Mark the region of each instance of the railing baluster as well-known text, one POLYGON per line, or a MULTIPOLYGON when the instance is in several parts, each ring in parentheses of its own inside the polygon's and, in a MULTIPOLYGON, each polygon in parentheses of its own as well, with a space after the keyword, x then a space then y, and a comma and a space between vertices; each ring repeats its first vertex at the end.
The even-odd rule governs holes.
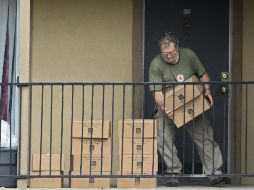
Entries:
POLYGON ((245 102, 246 100, 245 105, 246 105, 245 108, 245 132, 246 130, 245 135, 246 133, 245 140, 245 172, 247 175, 248 169, 248 158, 247 160, 248 156, 248 87, 246 83, 245 85, 245 94, 246 92, 245 98, 245 102))
POLYGON ((134 164, 133 166, 134 162, 134 125, 135 127, 134 118, 135 106, 134 102, 135 96, 135 86, 133 83, 132 88, 132 164, 131 169, 132 167, 131 171, 131 175, 133 175, 133 170, 134 164))
POLYGON ((111 131, 112 137, 111 141, 112 139, 111 144, 111 168, 110 175, 112 175, 113 171, 113 153, 114 153, 113 149, 114 145, 113 147, 114 133, 114 105, 115 91, 115 87, 113 83, 112 88, 112 127, 111 131))
POLYGON ((83 152, 83 148, 84 132, 84 120, 85 114, 84 116, 85 112, 84 114, 85 110, 85 103, 84 96, 84 92, 85 88, 84 90, 85 85, 82 85, 82 122, 81 126, 82 124, 81 136, 81 140, 80 144, 81 143, 80 158, 80 176, 82 173, 82 169, 83 163, 82 164, 83 155, 82 157, 83 152))
MULTIPOLYGON (((204 136, 205 132, 205 117, 204 110, 205 106, 204 108, 205 104, 205 98, 207 97, 203 96, 202 101, 203 106, 202 121, 202 145, 203 143, 202 150, 203 153, 202 158, 204 163, 205 159, 205 146, 204 148, 205 140, 204 136)), ((205 173, 204 166, 202 167, 203 169, 203 174, 205 173)))
MULTIPOLYGON (((227 121, 226 123, 228 116, 227 118, 228 114, 227 115, 228 111, 227 106, 228 94, 226 93, 224 93, 223 99, 224 97, 223 106, 223 121, 224 119, 223 126, 223 152, 222 159, 223 161, 226 160, 226 149, 227 149, 226 144, 227 134, 226 136, 227 132, 226 130, 227 128, 227 121)), ((226 168, 226 164, 223 164, 222 174, 223 173, 227 172, 226 171, 225 166, 226 168)))
MULTIPOLYGON (((163 108, 164 110, 162 110, 163 114, 162 112, 163 116, 163 132, 162 137, 163 135, 162 144, 163 144, 162 149, 162 175, 164 175, 164 152, 165 146, 164 148, 165 144, 165 124, 166 120, 165 116, 164 112, 165 113, 165 93, 163 93, 163 108)), ((164 88, 163 89, 164 91, 164 88)))
POLYGON ((41 171, 42 157, 42 150, 43 134, 43 113, 44 109, 43 111, 44 105, 44 85, 42 85, 41 88, 41 119, 40 134, 40 151, 39 166, 39 175, 41 175, 41 171))
MULTIPOLYGON (((19 163, 18 167, 19 165, 18 169, 18 173, 16 174, 21 175, 21 163, 20 165, 21 161, 21 147, 22 143, 21 145, 22 129, 21 131, 22 127, 22 118, 21 120, 22 116, 22 87, 18 88, 20 89, 19 92, 19 130, 18 134, 19 134, 18 140, 19 138, 19 144, 18 148, 19 148, 18 152, 19 150, 18 154, 19 152, 18 159, 18 165, 19 163)), ((1 141, 1 136, 0 138, 0 143, 1 141)), ((1 132, 1 127, 0 130, 1 132)))
MULTIPOLYGON (((194 144, 195 140, 195 128, 194 130, 195 122, 194 116, 195 112, 195 110, 194 101, 196 100, 192 101, 192 107, 193 111, 192 115, 193 113, 192 118, 192 174, 195 174, 195 142, 194 144)), ((192 84, 192 99, 194 99, 194 84, 192 84)))
POLYGON ((53 130, 53 85, 50 85, 50 176, 52 172, 52 153, 53 135, 52 136, 53 130))
POLYGON ((104 114, 105 98, 105 85, 101 86, 103 87, 102 90, 102 135, 101 144, 102 142, 101 151, 101 166, 100 175, 102 175, 103 161, 103 150, 104 146, 103 142, 104 134, 104 114))
POLYGON ((33 96, 32 90, 33 86, 31 85, 29 85, 29 103, 30 101, 29 108, 29 152, 28 156, 29 154, 28 167, 28 174, 30 177, 31 163, 31 146, 32 130, 32 94, 33 96))
POLYGON ((124 126, 125 110, 125 87, 126 87, 124 83, 123 86, 123 98, 122 102, 123 104, 122 119, 122 135, 121 133, 122 139, 120 139, 122 143, 121 146, 122 146, 121 149, 122 150, 121 153, 121 161, 120 159, 121 165, 120 163, 121 167, 121 174, 122 176, 123 164, 123 160, 124 144, 124 126))
MULTIPOLYGON (((155 130, 157 130, 157 126, 155 126, 156 120, 155 122, 156 118, 156 108, 155 97, 155 93, 153 93, 153 141, 152 148, 153 148, 152 153, 153 157, 152 164, 152 175, 154 175, 154 165, 158 163, 155 163, 155 154, 154 150, 156 145, 157 147, 157 143, 155 146, 155 137, 157 141, 157 139, 158 133, 156 137, 155 136, 155 130)), ((155 85, 153 85, 153 92, 155 91, 155 85)), ((144 113, 144 110, 143 111, 144 113)), ((157 155, 157 152, 156 153, 157 155)))
MULTIPOLYGON (((174 146, 175 134, 175 130, 174 126, 175 127, 173 123, 173 126, 170 126, 170 129, 171 127, 173 132, 171 141, 172 157, 172 161, 171 170, 171 174, 175 173, 174 172, 173 170, 174 166, 174 146)), ((173 111, 172 120, 174 124, 175 122, 175 83, 173 86, 173 111)), ((164 101, 166 101, 165 99, 164 101)), ((170 109, 169 111, 171 111, 170 109)))
MULTIPOLYGON (((89 175, 91 175, 92 165, 91 167, 92 159, 92 149, 91 149, 93 134, 93 114, 94 98, 94 85, 92 85, 92 93, 91 108, 91 127, 90 142, 89 150, 90 152, 90 164, 89 171, 89 175)), ((101 161, 102 163, 102 160, 101 161)))
POLYGON ((60 171, 62 171, 62 159, 63 149, 62 151, 63 147, 63 135, 64 119, 64 85, 62 85, 62 103, 61 118, 61 134, 60 138, 61 136, 60 149, 61 147, 60 152, 60 171))
MULTIPOLYGON (((212 171, 212 175, 216 174, 214 172, 215 168, 214 164, 215 166, 215 157, 214 159, 215 149, 214 143, 215 139, 214 141, 215 136, 214 138, 215 132, 215 107, 213 104, 212 111, 212 116, 213 120, 212 118, 213 122, 212 122, 213 140, 212 138, 213 142, 212 155, 213 155, 212 158, 212 167, 213 165, 212 169, 213 167, 212 171)), ((214 90, 216 86, 217 85, 213 84, 212 89, 212 94, 214 94, 214 90)))
MULTIPOLYGON (((141 163, 142 163, 141 168, 141 173, 143 176, 143 165, 144 163, 143 164, 144 160, 144 137, 145 139, 144 134, 144 129, 145 131, 144 124, 144 117, 143 110, 142 113, 142 148, 141 163)), ((142 103, 143 101, 143 89, 142 92, 142 97, 141 95, 142 99, 142 103)), ((142 110, 144 109, 144 104, 142 104, 142 110)))
MULTIPOLYGON (((10 131, 9 129, 10 139, 10 150, 9 154, 10 158, 10 174, 12 174, 12 163, 13 165, 12 160, 12 134, 11 136, 12 132, 12 106, 13 90, 13 78, 10 80, 12 81, 9 85, 10 90, 9 105, 9 109, 8 111, 9 115, 10 131)), ((13 74, 13 67, 12 69, 12 76, 13 74)), ((7 88, 8 90, 8 85, 7 88)))
POLYGON ((183 124, 184 122, 183 129, 183 156, 182 171, 183 175, 185 172, 185 143, 186 145, 185 140, 186 140, 185 137, 185 123, 186 125, 185 120, 185 112, 186 106, 185 108, 186 98, 186 84, 184 84, 184 99, 183 114, 183 122, 184 120, 183 124))

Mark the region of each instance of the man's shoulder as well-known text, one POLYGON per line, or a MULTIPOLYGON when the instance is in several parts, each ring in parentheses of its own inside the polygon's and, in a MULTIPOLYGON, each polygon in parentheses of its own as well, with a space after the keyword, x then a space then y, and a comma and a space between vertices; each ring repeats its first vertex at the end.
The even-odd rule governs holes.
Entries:
POLYGON ((160 67, 163 65, 161 63, 163 62, 160 55, 156 55, 152 60, 150 66, 155 67, 160 67))

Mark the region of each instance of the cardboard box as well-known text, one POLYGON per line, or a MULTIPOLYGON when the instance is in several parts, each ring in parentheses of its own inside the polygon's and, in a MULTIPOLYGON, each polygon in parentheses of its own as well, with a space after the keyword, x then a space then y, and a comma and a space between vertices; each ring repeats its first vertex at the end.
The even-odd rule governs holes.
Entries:
MULTIPOLYGON (((70 187, 73 188, 110 188, 110 178, 97 178, 92 177, 88 178, 71 178, 70 181, 70 187)), ((81 172, 71 172, 71 175, 80 175, 80 173, 81 172)), ((92 172, 92 175, 101 175, 100 172, 92 172)), ((110 172, 102 172, 102 175, 110 175, 110 172)), ((89 171, 88 173, 82 173, 81 175, 89 175, 89 171)))
POLYGON ((81 141, 83 141, 83 147, 82 154, 87 155, 85 154, 90 155, 91 150, 92 151, 92 155, 101 155, 102 147, 102 143, 103 145, 103 155, 110 155, 111 153, 111 138, 105 139, 91 139, 91 142, 90 139, 72 138, 72 154, 81 154, 81 141))
POLYGON ((92 136, 92 138, 101 138, 105 139, 110 137, 111 123, 110 121, 104 121, 103 124, 101 120, 94 120, 91 125, 91 121, 84 121, 83 124, 83 137, 82 134, 82 121, 74 121, 73 124, 73 136, 71 137, 82 138, 91 138, 91 134, 92 136))
MULTIPOLYGON (((29 184, 30 188, 59 188, 63 187, 63 178, 32 178, 29 180, 29 184)), ((51 171, 51 175, 61 175, 61 172, 59 171, 53 171, 52 173, 51 171)), ((40 173, 42 174, 41 175, 50 175, 50 173, 49 171, 44 171, 40 173)), ((34 175, 38 175, 39 177, 39 172, 32 172, 29 174, 34 175)))
POLYGON ((178 128, 186 124, 192 120, 196 117, 203 113, 203 112, 211 108, 209 101, 202 95, 199 96, 192 101, 188 103, 184 106, 180 107, 179 109, 175 110, 174 115, 174 122, 175 124, 178 128), (194 104, 193 102, 194 100, 194 104))
MULTIPOLYGON (((175 110, 184 105, 184 103, 187 103, 193 99, 197 97, 202 93, 203 89, 203 85, 199 84, 194 84, 196 85, 191 84, 188 84, 184 85, 178 85, 173 89, 172 89, 165 94, 165 108, 170 111, 175 110)), ((201 81, 197 78, 196 74, 189 79, 183 82, 197 82, 201 81)), ((164 101, 160 103, 162 104, 160 105, 164 105, 164 101)))
MULTIPOLYGON (((156 188, 157 186, 157 178, 153 177, 149 178, 135 177, 131 178, 117 178, 117 187, 120 188, 156 188)), ((124 172, 121 174, 121 172, 116 173, 119 175, 140 175, 140 174, 135 173, 131 174, 130 172, 124 172)), ((151 175, 151 172, 143 172, 143 175, 151 175)))
MULTIPOLYGON (((111 156, 109 155, 103 155, 102 159, 101 160, 101 156, 96 155, 92 155, 91 160, 89 155, 82 155, 82 169, 81 171, 90 171, 90 164, 91 166, 91 170, 92 172, 107 171, 111 171, 111 156), (101 164, 102 162, 102 166, 101 168, 101 164)), ((72 170, 75 171, 80 171, 81 159, 81 156, 79 155, 72 155, 72 170)))
POLYGON ((138 138, 143 138, 141 137, 148 138, 157 138, 157 130, 156 119, 144 119, 144 121, 143 123, 143 119, 125 119, 124 122, 121 120, 118 121, 118 130, 119 138, 122 139, 123 137, 126 138, 133 138, 131 137, 138 138), (143 127, 144 129, 144 135, 143 132, 143 127))
POLYGON ((64 156, 62 153, 62 166, 60 166, 60 154, 40 154, 33 154, 32 157, 32 171, 50 171, 50 158, 51 160, 51 171, 57 171, 64 170, 64 156), (40 165, 41 162, 41 167, 40 165))
MULTIPOLYGON (((119 157, 119 171, 131 172, 132 171, 137 173, 142 171, 142 156, 140 155, 123 155, 123 161, 121 154, 119 157), (132 159, 133 161, 133 167, 132 164, 132 159), (123 165, 122 167, 122 163, 124 163, 123 165)), ((157 172, 158 170, 158 155, 143 155, 143 171, 150 171, 157 172)))
MULTIPOLYGON (((143 144, 143 154, 145 155, 149 155, 156 154, 157 156, 157 139, 149 138, 144 138, 142 143, 142 138, 124 138, 123 141, 123 154, 133 155, 132 154, 132 148, 133 150, 133 154, 136 155, 142 155, 142 146, 143 144)), ((119 154, 122 155, 122 139, 119 139, 119 154)))

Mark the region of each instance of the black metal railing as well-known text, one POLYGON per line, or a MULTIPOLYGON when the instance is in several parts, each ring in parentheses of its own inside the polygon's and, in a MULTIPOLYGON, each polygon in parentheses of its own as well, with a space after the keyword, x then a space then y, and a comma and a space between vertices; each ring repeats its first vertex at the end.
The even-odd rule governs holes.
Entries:
POLYGON ((250 129, 253 124, 252 115, 254 108, 251 99, 254 88, 254 81, 224 82, 213 82, 207 83, 203 82, 153 83, 65 83, 23 83, 1 84, 1 89, 7 85, 9 90, 8 103, 9 146, 1 149, 1 157, 4 163, 0 163, 0 167, 8 167, 8 172, 0 174, 0 179, 11 178, 15 179, 52 178, 72 179, 87 178, 166 178, 173 176, 178 178, 207 177, 254 177, 254 173, 248 172, 248 161, 252 153, 250 141, 252 133, 250 129), (202 88, 204 84, 209 84, 214 104, 211 108, 202 88), (17 147, 12 146, 12 135, 14 127, 18 141, 17 147), (156 99, 157 94, 152 92, 159 90, 163 91, 160 104, 156 99), (220 148, 223 164, 218 167, 218 152, 220 148), (242 155, 243 160, 236 160, 232 152, 236 152, 242 155), (27 160, 23 160, 21 156, 16 157, 16 153, 27 155, 27 160), (236 150, 235 143, 240 143, 244 149, 236 150), (169 157, 178 158, 178 165, 169 157), (240 166, 240 170, 233 167, 237 162, 240 166), (202 161, 208 163, 204 168, 202 161), (190 134, 194 138, 189 138, 186 133, 190 134), (207 137, 211 144, 207 145, 207 137), (198 147, 195 142, 201 143, 198 147), (169 143, 169 135, 172 135, 169 143), (244 143, 239 139, 245 139, 244 143), (3 151, 7 156, 3 157, 3 151))

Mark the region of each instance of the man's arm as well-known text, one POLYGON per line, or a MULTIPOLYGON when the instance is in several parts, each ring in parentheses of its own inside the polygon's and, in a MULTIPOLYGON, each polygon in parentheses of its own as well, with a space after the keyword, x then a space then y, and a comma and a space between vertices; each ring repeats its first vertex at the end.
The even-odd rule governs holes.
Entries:
POLYGON ((164 106, 164 93, 163 95, 162 91, 156 91, 152 94, 154 95, 155 103, 157 104, 158 108, 159 109, 163 112, 170 117, 171 117, 172 113, 172 111, 167 110, 164 106))
MULTIPOLYGON (((213 98, 211 93, 210 84, 204 84, 205 92, 205 96, 207 96, 211 104, 212 107, 213 104, 213 98)), ((206 72, 202 75, 201 80, 201 81, 206 82, 210 82, 210 78, 207 72, 206 72)))

